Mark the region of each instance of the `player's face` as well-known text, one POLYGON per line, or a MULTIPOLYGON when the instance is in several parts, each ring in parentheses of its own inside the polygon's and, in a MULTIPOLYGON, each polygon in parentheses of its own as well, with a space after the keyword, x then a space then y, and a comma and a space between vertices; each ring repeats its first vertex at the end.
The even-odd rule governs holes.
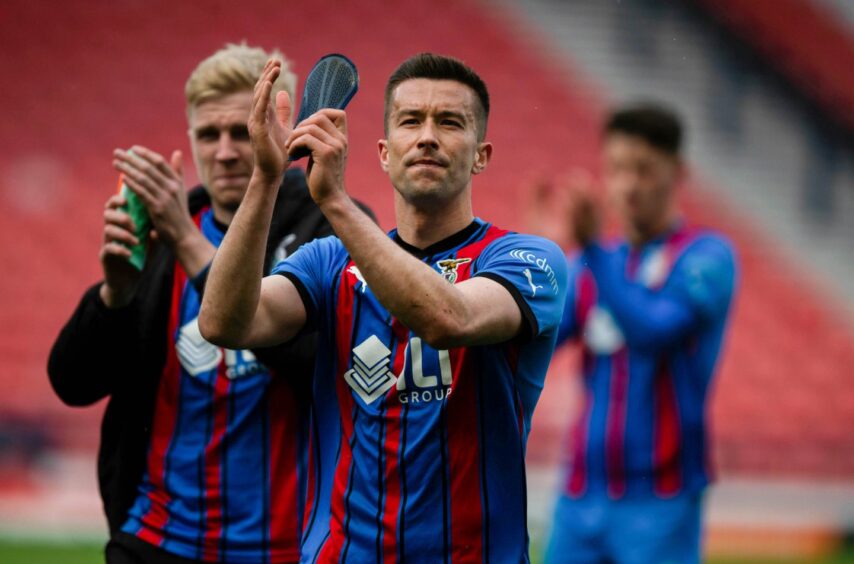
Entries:
POLYGON ((470 186, 471 176, 484 170, 491 154, 491 144, 478 141, 475 107, 477 103, 475 91, 463 84, 452 80, 411 79, 403 82, 394 90, 390 108, 387 139, 379 141, 380 162, 400 196, 410 204, 424 206, 441 205, 454 199, 470 186))
POLYGON ((621 219, 630 229, 644 233, 653 232, 662 228, 669 218, 674 204, 675 188, 681 173, 681 164, 678 158, 654 147, 639 137, 614 132, 607 137, 604 147, 604 178, 607 192, 621 219))
POLYGON ((222 221, 229 221, 242 199, 253 171, 254 159, 247 128, 247 123, 252 101, 252 92, 248 90, 205 101, 197 105, 189 112, 190 142, 197 172, 201 181, 210 195, 215 215, 222 221))

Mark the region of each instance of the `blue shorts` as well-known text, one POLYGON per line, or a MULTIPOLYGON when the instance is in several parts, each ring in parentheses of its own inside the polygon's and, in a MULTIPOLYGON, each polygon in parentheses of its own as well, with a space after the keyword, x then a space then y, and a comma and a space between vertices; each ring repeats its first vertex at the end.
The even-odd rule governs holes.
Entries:
POLYGON ((552 532, 545 560, 546 564, 578 564, 612 562, 622 564, 699 563, 701 548, 701 524, 702 494, 691 494, 668 499, 653 498, 613 500, 604 496, 586 496, 575 500, 562 494, 557 503, 552 532))

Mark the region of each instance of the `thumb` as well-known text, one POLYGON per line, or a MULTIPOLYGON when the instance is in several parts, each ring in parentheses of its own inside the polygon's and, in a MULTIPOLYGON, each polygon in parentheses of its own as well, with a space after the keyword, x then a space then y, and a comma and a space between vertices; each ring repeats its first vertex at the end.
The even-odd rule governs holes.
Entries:
POLYGON ((281 91, 277 93, 275 101, 275 108, 277 119, 285 129, 291 129, 291 122, 292 108, 289 94, 285 91, 281 91))
POLYGON ((183 164, 182 153, 179 149, 172 152, 170 163, 171 167, 175 172, 179 178, 183 180, 183 164))

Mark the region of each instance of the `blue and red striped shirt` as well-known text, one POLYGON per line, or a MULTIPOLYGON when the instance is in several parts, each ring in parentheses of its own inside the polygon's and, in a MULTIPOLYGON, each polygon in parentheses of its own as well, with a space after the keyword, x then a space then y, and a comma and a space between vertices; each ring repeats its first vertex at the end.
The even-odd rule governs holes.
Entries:
POLYGON ((314 384, 314 423, 319 432, 313 436, 311 462, 321 478, 310 490, 302 559, 321 562, 422 562, 527 562, 525 447, 532 416, 553 350, 566 289, 566 262, 558 247, 543 239, 504 231, 477 219, 468 228, 422 251, 410 246, 391 233, 396 242, 454 284, 475 276, 486 276, 503 285, 516 300, 525 320, 526 334, 507 343, 443 350, 434 350, 392 316, 375 297, 338 238, 321 239, 308 244, 273 270, 294 281, 306 306, 309 322, 319 328, 320 342, 314 384))
POLYGON ((585 395, 582 414, 572 429, 564 493, 572 498, 587 495, 670 497, 683 492, 699 492, 709 483, 711 470, 706 424, 706 400, 727 322, 736 276, 735 258, 730 244, 716 234, 686 228, 681 224, 667 234, 636 249, 625 243, 609 249, 594 243, 570 261, 568 294, 558 342, 574 336, 582 343, 582 367, 585 395))
MULTIPOLYGON (((202 339, 198 327, 200 296, 180 266, 176 264, 168 332, 167 359, 160 379, 145 474, 123 530, 179 556, 204 561, 292 563, 298 561, 306 480, 308 401, 284 373, 273 375, 247 350, 225 350, 202 339)), ((224 235, 222 227, 217 225, 209 208, 194 217, 201 231, 213 245, 218 247, 224 235)))

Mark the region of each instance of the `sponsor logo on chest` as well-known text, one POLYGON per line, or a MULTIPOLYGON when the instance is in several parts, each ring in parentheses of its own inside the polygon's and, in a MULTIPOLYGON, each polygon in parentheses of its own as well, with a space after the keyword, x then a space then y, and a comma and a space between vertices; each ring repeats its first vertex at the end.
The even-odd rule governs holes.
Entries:
POLYGON ((436 401, 440 401, 451 396, 453 375, 448 351, 425 348, 419 337, 411 337, 404 352, 404 366, 399 376, 393 373, 390 366, 392 353, 376 335, 371 335, 352 350, 352 368, 344 373, 344 379, 352 389, 366 404, 370 404, 387 393, 392 387, 396 387, 398 402, 405 404, 411 404, 436 401), (425 363, 425 354, 435 355, 438 366, 438 374, 432 374, 424 368, 433 363, 425 363), (411 384, 407 384, 406 371, 407 364, 411 365, 411 384))

